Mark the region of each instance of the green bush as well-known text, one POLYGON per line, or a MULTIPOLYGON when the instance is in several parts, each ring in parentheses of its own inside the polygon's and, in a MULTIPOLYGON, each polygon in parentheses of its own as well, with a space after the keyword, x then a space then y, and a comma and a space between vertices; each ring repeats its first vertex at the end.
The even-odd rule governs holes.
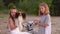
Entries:
POLYGON ((18 4, 17 2, 17 5, 16 5, 18 9, 20 9, 24 11, 28 14, 31 14, 38 15, 39 5, 40 3, 44 2, 48 4, 50 8, 52 1, 53 0, 22 0, 24 1, 20 0, 18 4))
POLYGON ((54 16, 60 16, 60 0, 53 0, 52 3, 50 10, 51 8, 51 15, 54 16))
POLYGON ((0 15, 2 13, 6 14, 10 11, 8 10, 14 6, 16 6, 18 10, 21 10, 27 13, 27 14, 34 15, 38 15, 39 5, 39 4, 43 2, 47 3, 50 9, 50 14, 53 16, 60 16, 60 0, 9 0, 6 2, 5 3, 8 3, 8 6, 5 6, 3 1, 4 0, 0 0, 0 15), (7 9, 7 7, 8 7, 8 8, 7 9))
POLYGON ((15 6, 13 3, 11 3, 8 5, 8 9, 9 9, 15 6))
POLYGON ((5 6, 4 5, 3 0, 0 0, 0 11, 2 8, 3 10, 5 6))

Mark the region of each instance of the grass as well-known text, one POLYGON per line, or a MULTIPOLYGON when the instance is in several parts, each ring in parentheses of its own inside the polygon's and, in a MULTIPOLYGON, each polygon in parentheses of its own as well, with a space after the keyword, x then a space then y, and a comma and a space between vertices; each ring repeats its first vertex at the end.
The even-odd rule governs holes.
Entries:
POLYGON ((9 10, 0 10, 0 14, 8 14, 9 12, 9 10))
POLYGON ((4 18, 4 16, 0 16, 0 18, 4 18))

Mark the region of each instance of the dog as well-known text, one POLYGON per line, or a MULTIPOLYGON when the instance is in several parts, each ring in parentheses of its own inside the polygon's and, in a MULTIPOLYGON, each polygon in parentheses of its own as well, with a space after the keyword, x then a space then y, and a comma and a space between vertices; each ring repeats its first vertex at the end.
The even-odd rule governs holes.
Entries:
POLYGON ((19 25, 18 23, 19 30, 23 32, 26 31, 30 32, 31 31, 35 31, 39 32, 37 31, 38 29, 38 25, 37 25, 33 23, 37 20, 28 21, 28 23, 24 23, 25 21, 23 20, 26 20, 26 14, 23 12, 17 12, 16 15, 17 20, 18 18, 19 25))
POLYGON ((26 14, 23 12, 17 12, 15 16, 18 20, 18 26, 20 31, 24 31, 23 23, 26 18, 26 14))

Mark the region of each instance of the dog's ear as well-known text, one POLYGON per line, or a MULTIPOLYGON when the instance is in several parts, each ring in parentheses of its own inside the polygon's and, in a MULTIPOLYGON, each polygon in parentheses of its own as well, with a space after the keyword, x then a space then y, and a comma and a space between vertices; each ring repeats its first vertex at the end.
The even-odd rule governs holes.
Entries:
POLYGON ((27 14, 23 13, 22 14, 23 19, 26 19, 26 15, 27 14))
POLYGON ((15 15, 15 18, 19 18, 18 17, 20 13, 17 12, 15 15))

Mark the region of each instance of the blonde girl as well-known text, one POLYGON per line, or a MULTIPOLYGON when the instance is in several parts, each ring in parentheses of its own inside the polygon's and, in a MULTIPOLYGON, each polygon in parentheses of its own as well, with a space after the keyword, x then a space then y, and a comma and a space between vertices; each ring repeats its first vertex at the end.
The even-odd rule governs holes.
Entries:
POLYGON ((39 6, 39 13, 40 19, 39 17, 39 22, 35 22, 35 24, 39 25, 39 29, 38 34, 51 34, 51 20, 49 12, 50 14, 49 9, 49 8, 47 4, 45 3, 41 3, 39 6))

